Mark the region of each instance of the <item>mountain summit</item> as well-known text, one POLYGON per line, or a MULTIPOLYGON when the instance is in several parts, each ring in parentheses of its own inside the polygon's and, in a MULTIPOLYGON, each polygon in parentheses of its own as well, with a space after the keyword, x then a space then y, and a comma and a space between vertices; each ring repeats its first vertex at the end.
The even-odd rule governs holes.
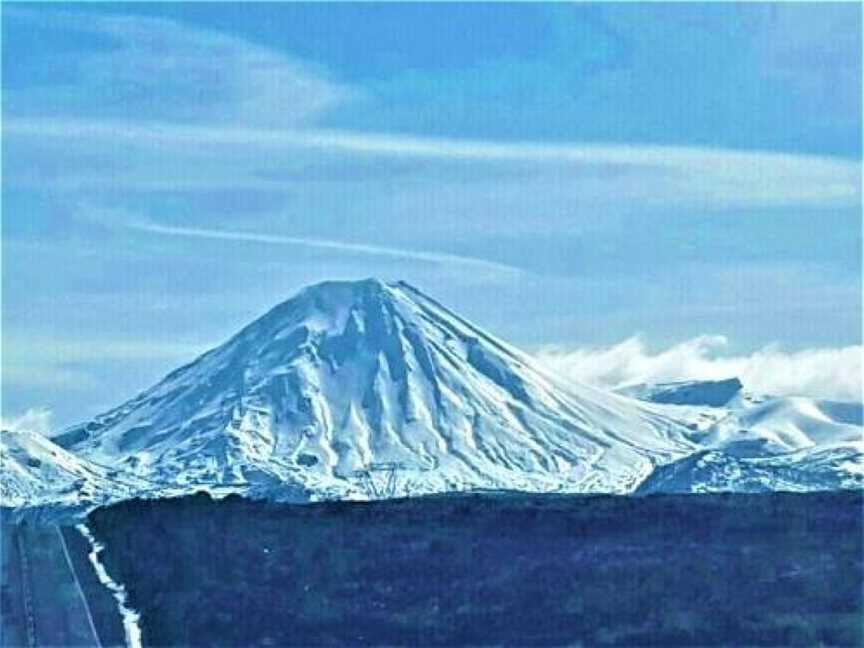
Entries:
POLYGON ((685 427, 662 413, 662 408, 555 379, 538 366, 533 359, 478 328, 404 282, 386 284, 373 279, 354 282, 327 282, 308 287, 240 331, 236 336, 171 374, 132 400, 56 438, 61 445, 92 461, 124 468, 156 485, 245 488, 268 494, 355 497, 425 493, 458 489, 489 488, 575 492, 631 492, 656 466, 693 452, 685 427))

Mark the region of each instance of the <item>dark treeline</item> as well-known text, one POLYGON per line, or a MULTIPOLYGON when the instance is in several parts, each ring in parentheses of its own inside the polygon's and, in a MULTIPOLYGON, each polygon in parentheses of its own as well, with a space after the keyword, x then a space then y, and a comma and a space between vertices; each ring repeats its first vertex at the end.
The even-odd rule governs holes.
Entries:
POLYGON ((642 645, 862 645, 863 573, 862 559, 862 492, 655 496, 642 498, 493 494, 434 497, 374 503, 328 503, 298 506, 256 502, 234 497, 215 502, 204 495, 173 500, 128 502, 92 513, 90 524, 107 548, 105 556, 110 572, 128 587, 132 606, 142 613, 145 645, 550 645, 595 644, 642 645))

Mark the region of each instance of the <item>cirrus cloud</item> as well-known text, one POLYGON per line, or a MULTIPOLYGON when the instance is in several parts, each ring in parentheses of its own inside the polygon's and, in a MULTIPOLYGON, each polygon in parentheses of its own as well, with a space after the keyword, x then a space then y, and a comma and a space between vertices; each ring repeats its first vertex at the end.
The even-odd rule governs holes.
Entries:
POLYGON ((241 124, 274 127, 309 123, 332 108, 363 95, 357 88, 339 81, 321 67, 235 35, 186 24, 170 19, 130 14, 124 15, 85 11, 14 7, 4 11, 4 19, 22 29, 32 29, 59 43, 75 37, 79 48, 72 57, 61 47, 51 49, 39 48, 15 69, 15 82, 4 86, 4 115, 74 116, 99 119, 124 117, 180 123, 241 124), (39 82, 49 69, 54 83, 39 82))
POLYGON ((330 181, 345 181, 341 168, 366 168, 367 176, 347 185, 361 188, 377 170, 386 178, 392 171, 386 160, 421 160, 423 172, 417 178, 436 190, 424 189, 419 199, 471 189, 460 182, 441 182, 458 171, 473 180, 475 194, 467 194, 466 206, 488 197, 490 190, 553 198, 566 211, 576 205, 589 205, 595 208, 633 204, 713 210, 746 207, 802 206, 847 208, 860 205, 861 162, 842 158, 760 151, 634 144, 620 145, 577 142, 557 144, 463 140, 306 128, 239 127, 218 123, 195 125, 168 122, 69 118, 13 117, 4 119, 3 134, 10 147, 31 163, 17 165, 10 173, 11 184, 33 187, 50 181, 54 187, 69 190, 193 190, 224 188, 256 190, 304 186, 316 190, 314 167, 325 163, 330 181), (295 170, 299 166, 304 172, 288 180, 271 169, 295 170), (64 162, 47 178, 45 157, 64 162))

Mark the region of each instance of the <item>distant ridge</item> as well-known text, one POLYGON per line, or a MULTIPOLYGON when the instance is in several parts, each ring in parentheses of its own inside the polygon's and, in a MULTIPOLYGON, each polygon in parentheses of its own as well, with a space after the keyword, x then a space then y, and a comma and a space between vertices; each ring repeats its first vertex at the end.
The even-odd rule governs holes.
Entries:
POLYGON ((619 389, 618 393, 655 403, 685 405, 702 405, 714 407, 721 407, 730 402, 741 390, 743 386, 738 377, 729 379, 710 381, 687 381, 652 384, 642 384, 619 389))

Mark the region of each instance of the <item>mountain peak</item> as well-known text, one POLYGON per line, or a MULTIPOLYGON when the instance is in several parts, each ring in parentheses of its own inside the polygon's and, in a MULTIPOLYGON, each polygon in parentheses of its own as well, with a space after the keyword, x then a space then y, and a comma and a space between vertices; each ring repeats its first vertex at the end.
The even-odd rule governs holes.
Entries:
POLYGON ((101 463, 125 466, 156 481, 208 484, 299 484, 315 492, 331 489, 364 497, 361 475, 381 465, 401 466, 411 476, 398 492, 434 492, 475 487, 618 492, 630 490, 657 464, 689 451, 685 428, 643 405, 586 387, 559 383, 525 355, 462 318, 408 284, 369 279, 358 281, 330 281, 307 287, 243 329, 240 333, 123 405, 65 433, 58 441, 101 463))
POLYGON ((305 295, 346 299, 350 296, 387 296, 392 297, 401 292, 409 292, 425 297, 421 290, 404 280, 386 281, 376 277, 369 277, 364 279, 348 280, 328 280, 308 285, 300 290, 296 295, 288 300, 296 299, 305 295))
POLYGON ((326 281, 305 287, 292 297, 276 306, 263 316, 246 327, 240 334, 265 327, 297 325, 303 323, 317 331, 341 331, 352 317, 393 311, 400 302, 404 304, 417 299, 428 299, 418 290, 403 282, 387 283, 375 277, 361 280, 326 281))
POLYGON ((393 285, 378 278, 372 277, 355 280, 328 280, 312 284, 303 288, 294 298, 299 297, 306 294, 310 294, 322 296, 327 295, 336 295, 343 296, 351 294, 357 295, 362 294, 380 294, 385 292, 393 285))

